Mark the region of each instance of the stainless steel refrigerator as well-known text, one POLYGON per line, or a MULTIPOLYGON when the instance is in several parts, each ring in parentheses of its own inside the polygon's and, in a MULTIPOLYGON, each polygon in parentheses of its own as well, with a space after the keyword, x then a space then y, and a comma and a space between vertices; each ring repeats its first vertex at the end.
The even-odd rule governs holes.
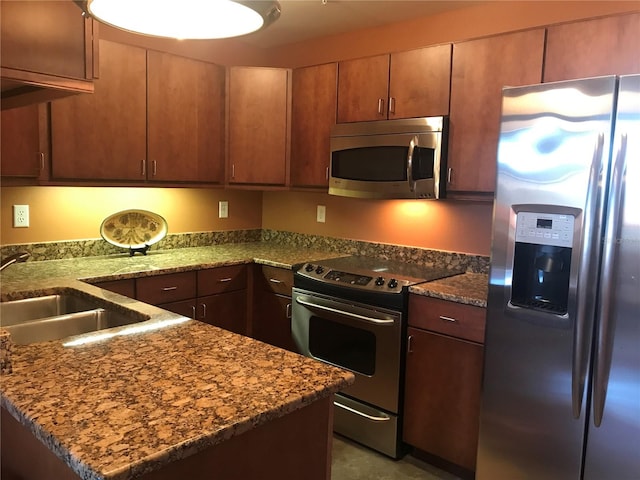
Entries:
POLYGON ((550 479, 640 480, 640 75, 602 77, 504 89, 497 161, 497 179, 488 302, 485 359, 476 478, 480 480, 550 479))

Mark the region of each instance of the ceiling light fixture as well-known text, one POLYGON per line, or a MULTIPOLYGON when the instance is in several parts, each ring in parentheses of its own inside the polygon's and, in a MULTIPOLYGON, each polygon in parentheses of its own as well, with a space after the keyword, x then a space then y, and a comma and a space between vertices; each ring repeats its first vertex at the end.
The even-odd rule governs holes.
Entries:
POLYGON ((280 5, 278 1, 272 0, 243 1, 239 0, 86 0, 80 1, 76 0, 87 14, 106 24, 135 33, 153 36, 187 39, 211 39, 226 38, 244 35, 265 28, 280 17, 280 5))

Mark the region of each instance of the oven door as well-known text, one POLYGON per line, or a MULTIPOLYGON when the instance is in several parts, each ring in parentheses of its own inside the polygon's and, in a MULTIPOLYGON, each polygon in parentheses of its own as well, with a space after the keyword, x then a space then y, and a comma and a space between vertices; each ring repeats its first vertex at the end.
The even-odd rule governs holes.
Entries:
POLYGON ((354 303, 300 289, 293 288, 292 332, 294 340, 301 354, 352 371, 356 377, 355 383, 341 392, 357 399, 393 413, 399 412, 399 389, 400 385, 402 317, 400 312, 354 303))

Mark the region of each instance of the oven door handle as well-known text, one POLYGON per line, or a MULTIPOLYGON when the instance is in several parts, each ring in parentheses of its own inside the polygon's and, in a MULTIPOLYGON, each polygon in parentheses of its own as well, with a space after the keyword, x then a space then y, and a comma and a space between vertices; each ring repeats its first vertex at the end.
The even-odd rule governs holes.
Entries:
POLYGON ((314 308, 349 317, 364 321, 378 325, 391 325, 395 323, 395 319, 378 319, 365 316, 354 313, 349 312, 317 304, 303 300, 297 297, 296 302, 302 305, 310 308, 314 308))
POLYGON ((383 421, 388 421, 392 419, 387 416, 372 416, 357 410, 341 403, 334 401, 334 405, 338 407, 346 410, 350 412, 366 418, 369 420, 380 422, 383 421))

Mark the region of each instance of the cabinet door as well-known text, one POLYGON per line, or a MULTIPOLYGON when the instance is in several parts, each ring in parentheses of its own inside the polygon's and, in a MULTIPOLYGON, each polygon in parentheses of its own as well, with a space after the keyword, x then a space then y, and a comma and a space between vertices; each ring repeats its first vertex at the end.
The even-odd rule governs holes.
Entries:
POLYGON ((389 111, 389 118, 410 118, 415 117, 448 115, 449 109, 450 75, 452 46, 448 44, 395 53, 390 58, 389 111))
POLYGON ((39 177, 41 170, 41 162, 44 158, 44 151, 40 144, 39 121, 39 105, 33 105, 25 107, 3 110, 1 114, 1 158, 0 172, 3 177, 39 177))
POLYGON ((291 184, 295 186, 328 187, 328 173, 330 157, 330 131, 336 120, 337 96, 337 64, 328 64, 296 69, 292 73, 292 110, 291 155, 291 184))
POLYGON ((230 167, 229 184, 240 184, 286 185, 288 160, 287 156, 289 95, 289 71, 284 69, 249 67, 230 67, 229 72, 228 98, 229 162, 230 167))
POLYGON ((100 40, 100 63, 101 77, 95 81, 95 94, 76 96, 51 102, 52 177, 56 179, 139 180, 145 180, 146 136, 146 53, 145 49, 100 40))
POLYGON ((246 335, 247 331, 247 294, 246 290, 240 290, 238 291, 198 298, 196 308, 196 319, 209 324, 214 325, 239 334, 246 335))
POLYGON ((266 291, 255 291, 252 333, 253 338, 275 346, 295 352, 297 351, 291 332, 291 297, 287 296, 270 293, 266 291))
POLYGON ((338 108, 337 119, 338 123, 379 120, 387 118, 387 103, 389 88, 389 54, 371 57, 341 61, 338 65, 338 108))
POLYGON ((196 309, 197 299, 193 298, 188 300, 159 304, 159 307, 182 316, 193 319, 196 319, 196 309))
POLYGON ((243 290, 247 288, 247 269, 246 265, 234 265, 230 266, 199 270, 197 273, 197 293, 198 297, 206 296, 238 290, 243 290))
POLYGON ((526 31, 490 37, 454 44, 453 53, 448 164, 451 172, 448 190, 455 192, 491 192, 495 191, 496 159, 501 109, 501 94, 503 86, 516 86, 541 82, 544 41, 544 28, 526 31))
POLYGON ((403 440, 413 446, 470 470, 474 471, 478 436, 479 409, 483 358, 483 347, 477 344, 408 327, 409 341, 406 364, 404 416, 403 427, 403 440))
POLYGON ((630 14, 552 26, 547 29, 547 34, 544 73, 544 81, 548 82, 614 74, 628 74, 640 72, 640 54, 638 50, 640 43, 640 13, 630 14))
POLYGON ((2 108, 12 108, 29 104, 42 102, 74 93, 93 91, 93 53, 92 20, 83 16, 82 11, 74 2, 68 1, 4 1, 0 2, 0 58, 2 69, 2 108))
POLYGON ((225 72, 223 67, 155 51, 148 51, 148 98, 148 179, 162 181, 222 183, 224 179, 224 92, 225 72))

